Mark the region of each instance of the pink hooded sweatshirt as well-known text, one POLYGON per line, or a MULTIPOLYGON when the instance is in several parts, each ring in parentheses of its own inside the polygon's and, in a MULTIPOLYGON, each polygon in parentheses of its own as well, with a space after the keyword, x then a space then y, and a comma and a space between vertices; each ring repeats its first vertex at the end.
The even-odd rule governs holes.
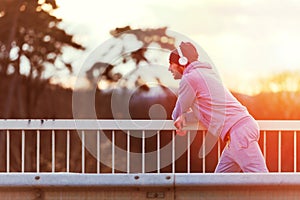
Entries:
POLYGON ((205 127, 207 128, 209 132, 215 136, 219 136, 223 140, 231 127, 241 120, 247 118, 252 117, 247 110, 224 86, 217 74, 208 63, 203 63, 198 61, 194 61, 188 65, 184 71, 182 78, 179 85, 178 98, 174 109, 172 115, 173 120, 176 120, 181 114, 186 114, 187 121, 191 121, 191 116, 201 123, 205 127))

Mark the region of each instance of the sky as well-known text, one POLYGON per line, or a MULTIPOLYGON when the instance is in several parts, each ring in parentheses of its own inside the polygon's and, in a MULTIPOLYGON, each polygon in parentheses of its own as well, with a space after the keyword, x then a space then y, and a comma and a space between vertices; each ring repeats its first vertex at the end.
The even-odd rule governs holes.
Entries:
POLYGON ((115 28, 129 25, 133 28, 155 28, 167 26, 171 30, 189 37, 203 48, 217 68, 225 84, 238 91, 253 90, 257 77, 264 77, 279 72, 300 70, 299 50, 300 46, 300 1, 296 0, 206 0, 199 1, 193 0, 182 1, 178 0, 153 0, 149 1, 133 0, 112 0, 108 1, 92 0, 77 1, 71 0, 56 0, 59 7, 54 14, 63 19, 62 27, 70 33, 74 34, 77 41, 83 44, 87 47, 85 54, 81 54, 80 59, 76 53, 72 54, 76 59, 73 64, 80 67, 89 53, 98 46, 111 38, 109 31, 115 28))

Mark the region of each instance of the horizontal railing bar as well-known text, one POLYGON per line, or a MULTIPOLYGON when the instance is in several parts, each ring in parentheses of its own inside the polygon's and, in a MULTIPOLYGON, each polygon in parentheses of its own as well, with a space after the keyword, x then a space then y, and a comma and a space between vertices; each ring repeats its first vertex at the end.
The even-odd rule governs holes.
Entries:
POLYGON ((300 120, 257 120, 258 123, 261 130, 272 131, 291 131, 300 130, 300 120))
MULTIPOLYGON (((0 120, 0 130, 38 130, 36 129, 43 130, 174 130, 175 128, 172 120, 107 120, 103 119, 99 120, 88 120, 90 119, 82 120, 70 120, 66 119, 66 120, 61 119, 55 120, 14 120, 8 119, 10 120, 0 120)), ((203 130, 204 128, 200 126, 198 128, 197 124, 191 124, 188 129, 196 130, 198 129, 203 130)))
MULTIPOLYGON (((172 120, 110 120, 106 119, 96 120, 84 119, 76 120, 68 119, 46 120, 25 120, 1 119, 0 122, 0 130, 157 130, 174 130, 175 128, 172 120)), ((290 130, 295 131, 300 130, 300 120, 257 120, 258 123, 261 130, 271 131, 276 130, 288 131, 290 130)), ((184 129, 191 130, 205 130, 205 128, 198 124, 190 124, 184 129)))

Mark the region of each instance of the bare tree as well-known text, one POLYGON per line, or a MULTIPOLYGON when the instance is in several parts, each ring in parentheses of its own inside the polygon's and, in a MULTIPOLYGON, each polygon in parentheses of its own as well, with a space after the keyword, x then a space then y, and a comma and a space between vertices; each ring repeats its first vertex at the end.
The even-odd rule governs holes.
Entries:
MULTIPOLYGON (((91 83, 96 84, 100 80, 98 79, 103 79, 109 82, 109 83, 113 83, 118 81, 122 78, 122 74, 118 72, 114 72, 114 69, 118 67, 118 65, 126 63, 133 59, 135 66, 137 70, 141 62, 151 63, 151 60, 148 59, 146 55, 149 46, 154 43, 159 45, 162 48, 171 50, 175 48, 175 38, 170 36, 166 32, 168 27, 157 28, 137 29, 133 29, 129 26, 124 26, 126 27, 116 28, 110 31, 111 35, 116 38, 121 38, 125 35, 132 35, 136 37, 137 41, 142 43, 139 48, 134 51, 128 53, 124 47, 121 50, 120 55, 121 59, 121 63, 108 63, 100 61, 94 64, 86 73, 87 77, 91 83)), ((135 83, 142 83, 141 77, 138 77, 139 80, 136 80, 135 83)), ((111 44, 113 45, 105 52, 110 52, 111 49, 113 49, 115 44, 111 44)), ((140 88, 143 89, 148 90, 147 85, 140 88)))
POLYGON ((45 79, 44 74, 47 68, 52 68, 56 69, 66 68, 72 71, 72 64, 66 62, 62 59, 63 47, 68 46, 77 49, 83 50, 84 47, 73 41, 73 36, 67 33, 58 26, 62 20, 50 14, 53 10, 57 9, 56 0, 0 0, 0 7, 0 77, 10 77, 6 80, 10 81, 3 113, 3 118, 11 118, 12 108, 13 97, 18 98, 18 102, 19 110, 24 112, 20 113, 22 117, 30 117, 31 106, 35 104, 39 94, 45 84, 34 84, 38 81, 45 79), (22 64, 29 68, 26 81, 26 87, 20 87, 24 82, 21 78, 21 66, 22 64), (22 88, 27 92, 21 92, 22 88))

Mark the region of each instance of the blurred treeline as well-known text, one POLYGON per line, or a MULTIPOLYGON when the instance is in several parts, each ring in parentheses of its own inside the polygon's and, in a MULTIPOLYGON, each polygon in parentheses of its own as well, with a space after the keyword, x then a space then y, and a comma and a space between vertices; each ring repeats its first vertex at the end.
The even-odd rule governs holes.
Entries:
MULTIPOLYGON (((69 119, 73 118, 72 107, 72 97, 73 91, 57 85, 53 85, 46 81, 35 80, 30 82, 26 76, 19 76, 18 81, 17 92, 10 101, 10 114, 8 118, 4 114, 8 105, 6 104, 7 96, 10 90, 10 84, 14 76, 10 75, 0 79, 0 118, 27 119, 69 119), (28 104, 28 98, 33 100, 28 104), (34 99, 32 94, 37 94, 34 99), (30 83, 30 88, 27 87, 30 83), (32 95, 31 98, 27 96, 32 95)), ((265 92, 252 96, 237 93, 233 92, 233 94, 242 104, 246 106, 255 119, 260 120, 300 120, 300 91, 282 91, 277 93, 269 92, 265 92)), ((154 98, 150 93, 146 85, 135 91, 129 105, 132 119, 149 119, 148 110, 153 104, 159 104, 163 105, 167 112, 170 120, 170 115, 175 104, 176 96, 169 89, 163 88, 152 88, 152 90, 157 90, 160 98, 154 98)), ((104 90, 97 90, 95 94, 95 108, 99 119, 108 119, 113 118, 111 107, 111 92, 104 90)), ((80 118, 91 118, 92 116, 87 112, 80 118)), ((123 92, 130 93, 129 89, 123 88, 123 92)), ((82 93, 87 93, 90 91, 82 91, 82 93)))
MULTIPOLYGON (((72 107, 72 100, 73 90, 57 85, 50 84, 48 80, 31 80, 27 77, 23 75, 18 76, 17 85, 15 92, 8 105, 7 99, 11 89, 11 83, 14 79, 14 75, 7 75, 0 78, 0 118, 25 119, 69 119, 73 118, 72 107), (4 113, 10 105, 10 112, 8 116, 4 113)), ((244 105, 248 108, 249 112, 258 120, 300 120, 300 91, 281 91, 279 92, 262 92, 253 96, 232 92, 235 97, 244 105)), ((167 88, 161 86, 157 88, 150 88, 157 91, 156 95, 160 98, 156 98, 151 94, 149 86, 145 85, 140 85, 137 90, 133 93, 130 102, 130 114, 133 119, 149 119, 149 109, 152 105, 157 104, 163 105, 167 112, 167 117, 169 119, 177 97, 167 88)), ((95 107, 98 119, 110 119, 114 117, 111 110, 111 92, 114 90, 95 90, 95 107)), ((81 118, 92 118, 88 111, 84 112, 81 118)), ((126 88, 119 88, 120 91, 131 93, 130 89, 126 88)), ((80 93, 90 93, 91 91, 87 90, 80 93)))

